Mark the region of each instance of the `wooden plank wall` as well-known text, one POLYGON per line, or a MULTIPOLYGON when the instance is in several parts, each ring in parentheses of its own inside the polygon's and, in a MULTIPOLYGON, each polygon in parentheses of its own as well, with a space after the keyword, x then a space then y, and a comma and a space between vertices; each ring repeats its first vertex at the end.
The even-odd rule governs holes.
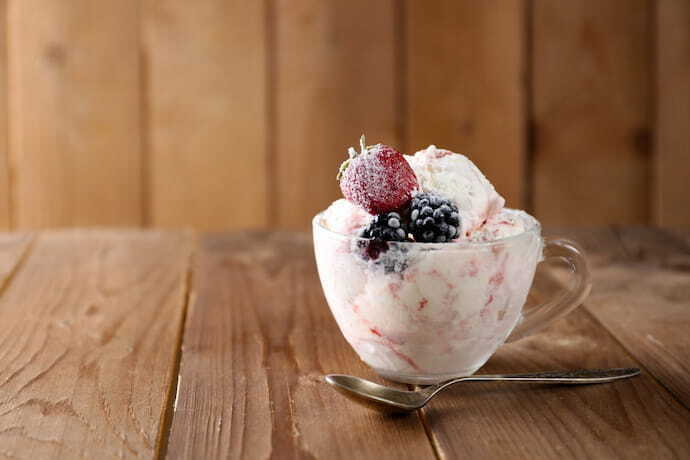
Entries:
POLYGON ((405 5, 406 53, 407 74, 405 118, 407 149, 412 152, 433 144, 444 146, 469 155, 506 199, 509 206, 523 208, 526 204, 525 188, 526 108, 525 73, 527 69, 525 14, 526 0, 493 0, 485 1, 463 0, 446 0, 435 3, 433 9, 423 2, 407 0, 405 5))
POLYGON ((401 82, 399 64, 396 60, 396 3, 392 0, 371 1, 367 0, 336 1, 310 0, 299 1, 277 0, 271 15, 273 61, 270 87, 274 100, 273 139, 270 171, 273 177, 271 207, 272 224, 285 228, 304 229, 315 213, 324 208, 340 194, 335 175, 349 145, 357 145, 361 133, 366 133, 370 141, 383 140, 395 145, 400 145, 398 96, 401 82))
POLYGON ((93 225, 196 227, 202 229, 265 228, 307 229, 311 216, 340 194, 334 178, 336 167, 363 131, 370 141, 389 142, 409 154, 432 143, 468 154, 485 172, 513 207, 526 207, 548 225, 650 224, 690 227, 690 207, 683 188, 690 173, 690 9, 686 0, 620 0, 553 2, 546 0, 441 0, 430 5, 410 0, 357 1, 275 0, 239 1, 125 0, 117 2, 34 0, 0 0, 0 153, 0 230, 93 225))
MULTIPOLYGON (((11 203, 9 177, 8 150, 8 88, 7 83, 8 77, 7 54, 7 47, 3 45, 0 49, 0 230, 8 230, 10 227, 10 201, 11 203)), ((0 37, 7 37, 7 9, 6 0, 0 0, 0 37)))
POLYGON ((261 1, 206 0, 192 3, 186 0, 146 1, 142 10, 143 46, 144 121, 147 131, 146 153, 147 159, 146 222, 154 226, 177 227, 191 225, 205 228, 244 227, 261 227, 267 223, 267 87, 266 4, 261 1))
POLYGON ((81 0, 62 2, 39 0, 8 0, 8 10, 9 126, 13 225, 18 228, 95 225, 140 225, 142 220, 141 162, 141 96, 138 64, 139 28, 138 1, 96 2, 81 0))
POLYGON ((690 108, 690 2, 686 0, 659 0, 656 9, 655 23, 657 32, 655 53, 656 59, 656 122, 657 128, 655 140, 655 179, 653 191, 653 209, 655 222, 663 226, 686 227, 690 225, 690 203, 687 197, 687 187, 690 174, 690 108))
POLYGON ((652 66, 651 2, 644 0, 610 0, 599 2, 576 0, 565 2, 533 0, 532 84, 534 132, 534 210, 546 225, 598 225, 610 223, 644 224, 650 221, 651 173, 652 66))

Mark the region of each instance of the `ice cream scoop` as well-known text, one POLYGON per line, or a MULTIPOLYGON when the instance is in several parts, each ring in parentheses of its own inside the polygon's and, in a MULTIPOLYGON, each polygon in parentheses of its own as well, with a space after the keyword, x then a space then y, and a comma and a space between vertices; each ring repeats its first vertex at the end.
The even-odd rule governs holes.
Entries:
POLYGON ((505 203, 504 198, 498 194, 493 186, 474 163, 465 156, 432 145, 427 148, 418 152, 414 155, 406 157, 416 176, 422 191, 436 194, 453 201, 458 208, 461 219, 461 236, 466 235, 480 227, 483 223, 502 209, 505 203))

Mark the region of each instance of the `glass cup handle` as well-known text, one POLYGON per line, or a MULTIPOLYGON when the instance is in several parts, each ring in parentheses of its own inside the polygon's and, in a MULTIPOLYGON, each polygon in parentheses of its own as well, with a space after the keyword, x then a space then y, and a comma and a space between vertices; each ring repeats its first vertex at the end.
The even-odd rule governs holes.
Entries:
POLYGON ((574 282, 570 287, 563 290, 553 298, 523 312, 523 318, 511 333, 506 342, 512 342, 528 336, 552 322, 564 316, 581 304, 588 295, 591 289, 591 281, 588 266, 582 251, 574 242, 564 239, 554 239, 546 238, 543 251, 544 261, 556 259, 563 261, 568 265, 574 278, 574 282))

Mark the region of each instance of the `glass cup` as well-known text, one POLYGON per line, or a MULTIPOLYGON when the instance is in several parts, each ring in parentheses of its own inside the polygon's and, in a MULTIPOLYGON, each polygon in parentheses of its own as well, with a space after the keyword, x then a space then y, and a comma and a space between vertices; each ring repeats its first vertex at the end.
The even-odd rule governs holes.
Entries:
POLYGON ((540 222, 524 212, 514 211, 526 225, 525 232, 490 242, 417 243, 379 242, 333 232, 322 225, 322 213, 313 218, 313 233, 316 262, 326 299, 343 335, 364 362, 385 378, 403 383, 431 384, 455 377, 470 375, 477 371, 503 343, 527 336, 577 307, 588 295, 591 285, 586 261, 576 243, 561 239, 542 239, 540 222), (539 261, 556 258, 567 263, 575 281, 554 298, 534 307, 523 310, 539 261))

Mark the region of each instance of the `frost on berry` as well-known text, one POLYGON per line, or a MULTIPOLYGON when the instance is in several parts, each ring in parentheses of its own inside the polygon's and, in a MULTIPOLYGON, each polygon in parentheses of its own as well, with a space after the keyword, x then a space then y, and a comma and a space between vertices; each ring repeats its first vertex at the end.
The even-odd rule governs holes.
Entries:
POLYGON ((372 214, 379 214, 399 209, 411 200, 413 192, 418 188, 417 180, 413 170, 401 154, 394 149, 385 145, 380 144, 365 148, 363 153, 350 158, 341 170, 341 189, 345 197, 352 202, 359 205, 372 214))

